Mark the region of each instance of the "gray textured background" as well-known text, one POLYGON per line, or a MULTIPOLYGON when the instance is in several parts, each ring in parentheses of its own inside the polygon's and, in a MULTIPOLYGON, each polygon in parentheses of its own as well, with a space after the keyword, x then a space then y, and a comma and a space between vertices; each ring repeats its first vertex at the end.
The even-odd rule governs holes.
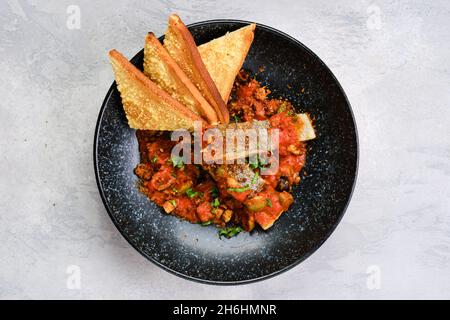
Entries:
POLYGON ((7 0, 0 5, 0 298, 7 298, 289 298, 450 298, 450 104, 450 1, 321 1, 116 1, 37 1, 7 0), (351 204, 342 222, 328 241, 312 256, 299 266, 270 280, 238 287, 216 287, 189 282, 161 270, 146 260, 123 239, 108 217, 98 194, 92 164, 92 147, 95 124, 100 106, 113 78, 106 54, 109 49, 116 48, 130 57, 142 48, 145 32, 152 30, 158 35, 163 34, 168 13, 176 12, 188 23, 217 18, 233 18, 251 20, 275 27, 302 41, 325 61, 342 84, 353 106, 359 131, 361 149, 359 178, 351 204), (78 5, 81 11, 81 29, 67 29, 68 5, 78 5), (79 266, 81 273, 81 289, 67 288, 69 265, 79 266), (379 270, 380 288, 371 290, 370 282, 374 270, 379 270))

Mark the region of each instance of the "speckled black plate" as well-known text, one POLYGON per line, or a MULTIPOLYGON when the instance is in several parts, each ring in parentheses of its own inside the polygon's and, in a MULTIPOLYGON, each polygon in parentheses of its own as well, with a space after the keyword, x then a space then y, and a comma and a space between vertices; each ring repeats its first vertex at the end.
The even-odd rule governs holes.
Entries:
MULTIPOLYGON (((295 202, 268 231, 256 230, 250 234, 242 233, 231 239, 219 239, 216 227, 192 224, 162 213, 161 209, 139 192, 136 186, 137 178, 132 171, 139 162, 138 146, 134 131, 128 127, 119 94, 114 83, 107 94, 99 114, 94 141, 94 159, 96 176, 101 196, 108 212, 117 228, 133 247, 155 264, 177 275, 193 280, 216 284, 238 284, 268 278, 295 266, 315 251, 329 236, 339 223, 349 202, 356 178, 358 157, 357 133, 350 105, 341 86, 326 65, 312 52, 302 44, 288 35, 269 27, 257 24, 254 41, 243 67, 271 89, 274 97, 282 96, 293 102, 299 112, 309 112, 315 120, 317 139, 308 143, 309 149, 305 168, 306 176, 294 191, 295 202)), ((243 26, 249 22, 230 20, 216 20, 198 23, 188 26, 198 45, 243 26)), ((132 63, 142 68, 143 50, 132 59, 132 63)))

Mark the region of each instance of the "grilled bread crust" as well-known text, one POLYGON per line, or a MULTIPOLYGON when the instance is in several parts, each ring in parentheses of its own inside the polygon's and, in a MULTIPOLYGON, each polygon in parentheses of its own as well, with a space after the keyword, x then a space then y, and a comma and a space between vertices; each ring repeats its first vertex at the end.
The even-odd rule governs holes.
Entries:
POLYGON ((229 123, 229 115, 228 110, 214 82, 208 72, 201 58, 194 40, 190 32, 178 16, 173 14, 169 18, 168 29, 165 35, 164 46, 172 57, 199 90, 208 102, 212 105, 216 112, 221 123, 229 123))
POLYGON ((121 96, 123 105, 128 121, 130 127, 135 129, 154 130, 167 130, 171 131, 179 129, 193 130, 194 126, 194 121, 200 121, 204 123, 204 120, 199 116, 173 98, 154 83, 132 64, 121 54, 115 50, 110 50, 109 55, 115 76, 117 86, 121 96))
POLYGON ((202 59, 205 65, 224 101, 227 102, 234 83, 234 81, 243 64, 254 38, 255 24, 251 24, 229 33, 221 37, 215 39, 198 47, 202 59))
POLYGON ((190 109, 190 110, 206 119, 211 124, 218 124, 218 117, 214 109, 205 99, 197 88, 186 75, 155 36, 153 33, 148 33, 145 40, 144 55, 144 74, 146 75, 175 99, 190 109))

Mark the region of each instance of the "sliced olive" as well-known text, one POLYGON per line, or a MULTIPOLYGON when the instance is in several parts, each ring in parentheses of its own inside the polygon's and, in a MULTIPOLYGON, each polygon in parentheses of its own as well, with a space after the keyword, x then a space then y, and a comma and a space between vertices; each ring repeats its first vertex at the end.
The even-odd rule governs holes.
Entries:
POLYGON ((287 177, 281 176, 279 180, 277 185, 276 190, 280 192, 289 190, 289 183, 287 177))

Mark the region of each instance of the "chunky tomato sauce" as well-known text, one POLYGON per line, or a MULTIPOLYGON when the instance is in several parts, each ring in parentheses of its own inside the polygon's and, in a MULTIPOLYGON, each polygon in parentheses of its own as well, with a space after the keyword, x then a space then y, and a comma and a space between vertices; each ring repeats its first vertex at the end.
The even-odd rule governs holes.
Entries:
POLYGON ((258 224, 264 229, 269 228, 282 212, 286 211, 293 202, 293 198, 291 194, 292 186, 300 182, 300 172, 305 162, 305 144, 299 140, 298 130, 303 125, 296 116, 293 106, 288 101, 268 98, 270 91, 242 71, 236 79, 228 106, 232 121, 239 122, 257 120, 268 120, 272 128, 279 128, 279 162, 278 169, 273 175, 259 176, 260 167, 268 164, 259 163, 247 165, 256 178, 263 179, 262 189, 256 192, 241 184, 238 178, 221 166, 210 167, 183 163, 170 158, 171 150, 175 143, 171 141, 169 133, 150 131, 136 131, 139 143, 141 162, 135 169, 135 173, 140 179, 140 190, 156 203, 164 208, 165 212, 179 217, 193 223, 212 224, 222 227, 231 225, 240 226, 246 231, 250 231, 258 224))

